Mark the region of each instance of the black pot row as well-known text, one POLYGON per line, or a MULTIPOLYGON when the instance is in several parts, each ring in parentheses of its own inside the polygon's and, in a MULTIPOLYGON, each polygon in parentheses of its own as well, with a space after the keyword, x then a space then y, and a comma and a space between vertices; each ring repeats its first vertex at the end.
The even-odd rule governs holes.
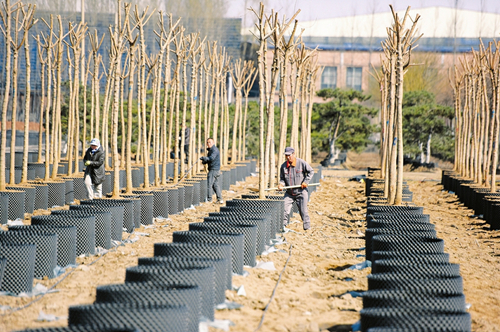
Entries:
POLYGON ((445 191, 446 190, 455 193, 460 201, 467 207, 473 210, 475 215, 484 219, 489 225, 492 230, 500 229, 500 218, 498 217, 500 212, 500 191, 495 192, 491 192, 491 188, 487 188, 476 183, 472 180, 464 178, 460 176, 452 171, 442 171, 442 178, 441 183, 445 191))
MULTIPOLYGON (((256 222, 246 224, 228 223, 226 228, 218 222, 193 223, 187 232, 173 232, 174 243, 159 243, 154 245, 154 258, 139 258, 138 266, 127 268, 124 284, 97 287, 95 303, 88 305, 72 306, 69 310, 68 327, 26 330, 26 331, 198 331, 201 316, 213 320, 215 305, 225 301, 225 289, 232 289, 232 272, 243 274, 243 265, 247 263, 255 265, 255 257, 258 251, 257 247, 265 236, 268 245, 272 232, 277 229, 278 212, 267 208, 273 217, 271 226, 267 231, 265 221, 272 221, 263 218, 256 222)), ((178 213, 191 206, 199 205, 206 197, 206 179, 194 179, 185 185, 156 192, 136 190, 133 195, 119 200, 105 199, 83 200, 80 205, 71 205, 69 210, 54 210, 50 216, 33 217, 37 220, 54 220, 83 218, 90 213, 94 221, 73 226, 75 233, 75 247, 78 248, 78 240, 89 239, 93 230, 95 243, 106 245, 110 239, 121 238, 121 228, 133 230, 138 224, 146 224, 146 219, 178 213)), ((228 172, 231 183, 242 180, 255 169, 255 162, 243 164, 228 172)), ((35 226, 19 226, 25 228, 35 226)))
POLYGON ((411 206, 372 205, 367 207, 366 252, 366 258, 372 262, 372 272, 368 277, 368 291, 363 293, 363 308, 361 312, 361 331, 365 332, 402 330, 409 331, 471 331, 471 317, 466 311, 465 297, 458 264, 449 263, 449 255, 444 252, 444 241, 436 237, 434 225, 429 222, 429 216, 423 213, 423 207, 411 206))

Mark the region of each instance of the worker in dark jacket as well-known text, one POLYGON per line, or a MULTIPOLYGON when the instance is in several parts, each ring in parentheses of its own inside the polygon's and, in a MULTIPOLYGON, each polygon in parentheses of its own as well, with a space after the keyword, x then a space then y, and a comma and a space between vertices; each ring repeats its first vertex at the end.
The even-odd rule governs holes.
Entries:
POLYGON ((305 161, 295 156, 295 150, 291 147, 287 147, 285 150, 285 155, 286 161, 280 166, 280 182, 278 186, 278 190, 282 190, 284 186, 293 186, 300 185, 300 188, 287 189, 284 196, 284 217, 283 222, 284 226, 288 225, 290 212, 293 203, 296 202, 303 222, 303 229, 306 230, 310 229, 310 221, 307 204, 309 199, 307 187, 314 174, 313 168, 305 161))
POLYGON ((207 156, 201 157, 202 163, 208 165, 207 186, 207 201, 210 202, 212 201, 213 191, 215 191, 217 198, 217 203, 223 204, 222 193, 219 184, 219 179, 221 174, 220 169, 220 156, 219 149, 215 146, 213 138, 207 138, 207 149, 208 153, 207 156))
POLYGON ((105 169, 104 165, 105 155, 104 151, 100 143, 99 139, 93 138, 90 143, 90 146, 87 150, 84 157, 84 165, 86 166, 84 178, 84 182, 86 186, 87 190, 87 199, 102 198, 102 184, 105 178, 105 169))

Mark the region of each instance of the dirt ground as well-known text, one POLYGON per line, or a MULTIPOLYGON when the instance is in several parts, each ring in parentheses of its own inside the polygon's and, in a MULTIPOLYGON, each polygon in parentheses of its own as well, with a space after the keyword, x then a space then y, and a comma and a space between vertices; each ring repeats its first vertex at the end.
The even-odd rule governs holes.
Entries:
MULTIPOLYGON (((276 271, 245 267, 250 275, 233 277, 233 286, 244 286, 246 296, 239 296, 235 290, 226 292, 227 299, 242 305, 241 309, 216 311, 217 320, 229 320, 234 324, 229 331, 255 331, 263 319, 260 331, 350 331, 352 324, 359 320, 359 312, 362 308, 362 298, 352 296, 350 292, 361 292, 367 289, 367 278, 371 268, 352 270, 347 268, 364 261, 364 218, 365 209, 364 183, 349 180, 352 176, 367 173, 363 171, 324 170, 321 185, 313 194, 309 206, 312 229, 304 234, 299 215, 294 216, 290 232, 281 235, 286 242, 277 246, 278 251, 258 258, 259 262, 273 262, 276 271), (274 298, 270 301, 274 289, 274 298)), ((490 231, 484 221, 471 217, 473 212, 457 202, 456 196, 443 191, 439 183, 440 169, 433 172, 406 173, 405 178, 414 194, 414 203, 424 209, 434 223, 439 237, 445 239, 445 251, 450 254, 450 261, 460 264, 467 304, 471 303, 472 331, 500 332, 500 231, 490 231)), ((49 287, 55 285, 56 292, 37 298, 0 297, 0 331, 13 331, 30 327, 65 326, 67 322, 68 306, 93 303, 95 296, 95 288, 100 285, 124 282, 126 268, 137 264, 138 257, 153 256, 153 243, 172 241, 172 231, 188 230, 188 223, 201 221, 210 212, 218 211, 218 206, 206 203, 193 210, 189 210, 166 221, 155 223, 151 229, 142 227, 137 231, 148 235, 131 234, 130 239, 138 238, 137 242, 125 244, 101 257, 78 258, 79 266, 67 274, 52 280, 35 281, 49 287), (60 318, 54 322, 38 321, 41 312, 60 318)), ((231 190, 223 193, 226 200, 237 197, 257 187, 258 177, 249 177, 246 182, 231 186, 231 190)))

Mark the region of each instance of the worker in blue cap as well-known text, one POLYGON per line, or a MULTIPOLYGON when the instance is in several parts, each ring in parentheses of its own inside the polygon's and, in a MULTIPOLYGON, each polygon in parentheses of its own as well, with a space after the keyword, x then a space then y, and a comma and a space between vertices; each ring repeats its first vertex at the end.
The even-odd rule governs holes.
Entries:
POLYGON ((284 197, 284 210, 283 225, 285 226, 289 224, 290 211, 294 202, 297 204, 303 223, 303 229, 307 230, 311 228, 307 204, 308 204, 309 196, 307 187, 314 174, 313 168, 305 161, 296 157, 294 148, 290 147, 286 147, 284 155, 285 154, 286 161, 280 166, 280 182, 278 186, 278 190, 282 191, 284 186, 295 186, 300 185, 300 188, 290 188, 286 190, 284 197))

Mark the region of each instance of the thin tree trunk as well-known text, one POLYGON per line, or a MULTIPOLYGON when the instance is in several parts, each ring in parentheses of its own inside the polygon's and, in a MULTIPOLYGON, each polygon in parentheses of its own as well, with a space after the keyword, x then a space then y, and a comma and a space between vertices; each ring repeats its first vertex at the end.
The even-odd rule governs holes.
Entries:
MULTIPOLYGON (((6 47, 5 48, 6 53, 5 58, 5 85, 2 107, 1 132, 1 146, 6 148, 7 135, 7 114, 10 95, 11 73, 11 51, 10 47, 11 43, 11 7, 10 0, 5 0, 5 12, 2 12, 2 17, 4 25, 5 35, 4 39, 6 47)), ((0 190, 5 190, 6 188, 5 178, 6 160, 5 148, 0 150, 0 190)), ((14 173, 14 170, 10 171, 14 173)))

